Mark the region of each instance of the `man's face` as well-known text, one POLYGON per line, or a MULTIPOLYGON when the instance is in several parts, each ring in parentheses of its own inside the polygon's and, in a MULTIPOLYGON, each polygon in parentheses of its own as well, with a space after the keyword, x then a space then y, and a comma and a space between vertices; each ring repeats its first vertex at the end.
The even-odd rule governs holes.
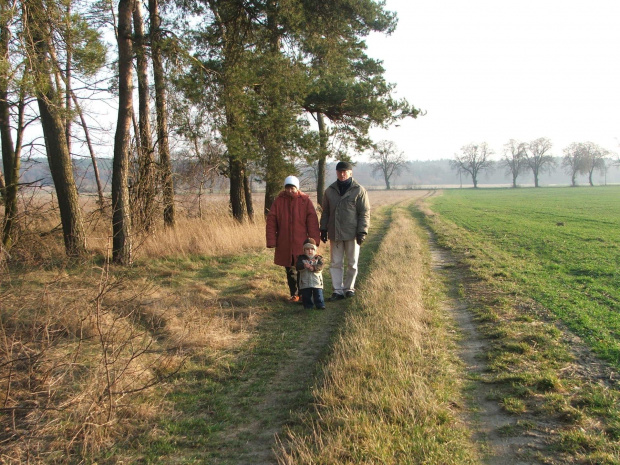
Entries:
POLYGON ((292 197, 296 196, 296 195, 298 191, 297 187, 296 187, 292 185, 286 185, 285 188, 286 193, 290 196, 292 197))
POLYGON ((337 176, 338 180, 343 181, 345 181, 352 177, 352 170, 337 170, 337 176))

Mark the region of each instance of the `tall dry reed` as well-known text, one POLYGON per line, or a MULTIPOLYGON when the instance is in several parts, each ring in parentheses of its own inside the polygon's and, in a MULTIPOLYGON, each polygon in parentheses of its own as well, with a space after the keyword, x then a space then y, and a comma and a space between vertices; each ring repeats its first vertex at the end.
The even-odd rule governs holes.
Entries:
POLYGON ((265 221, 262 213, 258 213, 252 222, 247 220, 241 223, 230 216, 227 203, 223 202, 211 204, 209 211, 200 218, 193 218, 185 217, 178 219, 174 228, 160 228, 152 235, 148 237, 141 243, 136 244, 138 256, 145 258, 159 258, 173 256, 185 256, 198 255, 215 256, 238 253, 250 249, 261 248, 265 246, 265 221))

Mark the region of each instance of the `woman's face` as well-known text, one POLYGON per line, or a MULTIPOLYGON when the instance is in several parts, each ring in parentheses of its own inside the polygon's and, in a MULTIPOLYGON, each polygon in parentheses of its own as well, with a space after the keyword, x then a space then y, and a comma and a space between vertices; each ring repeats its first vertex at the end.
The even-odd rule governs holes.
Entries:
POLYGON ((288 195, 292 197, 296 195, 298 191, 297 187, 296 187, 292 185, 287 185, 286 187, 285 185, 285 190, 288 195))

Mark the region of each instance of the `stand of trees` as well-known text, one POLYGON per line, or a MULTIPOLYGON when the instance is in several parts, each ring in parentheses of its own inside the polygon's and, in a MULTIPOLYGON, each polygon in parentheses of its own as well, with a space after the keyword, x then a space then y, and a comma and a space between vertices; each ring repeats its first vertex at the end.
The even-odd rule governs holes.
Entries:
POLYGON ((109 131, 99 136, 114 146, 111 205, 114 262, 131 264, 133 234, 152 230, 158 213, 167 228, 175 225, 173 166, 170 140, 183 145, 190 158, 184 162, 187 173, 205 178, 198 182, 200 188, 218 175, 228 178, 231 213, 238 221, 252 220, 254 213, 251 184, 253 178, 264 182, 267 209, 280 189, 283 176, 296 172, 300 162, 316 167, 318 197, 324 189, 326 160, 351 146, 361 150, 371 146, 368 129, 420 114, 408 101, 392 99, 393 85, 386 81, 381 63, 367 55, 364 39, 370 32, 392 33, 398 20, 380 0, 301 0, 250 2, 238 0, 176 0, 160 5, 158 0, 85 1, 8 0, 0 3, 0 126, 3 166, 0 189, 4 210, 2 244, 7 250, 14 244, 20 182, 20 163, 24 147, 36 155, 38 144, 25 140, 26 127, 40 127, 44 136, 43 143, 58 200, 66 252, 73 257, 87 253, 78 192, 72 166, 75 147, 84 142, 88 147, 96 176, 101 209, 106 205, 91 134, 96 114, 87 112, 89 100, 100 92, 106 79, 112 84, 118 110, 114 138, 109 131), (102 33, 107 29, 114 32, 116 43, 108 57, 102 33))
MULTIPOLYGON (((547 138, 542 137, 527 143, 521 142, 511 139, 504 147, 504 151, 501 160, 497 161, 492 160, 493 151, 489 149, 486 142, 479 144, 470 144, 461 148, 461 154, 456 154, 450 164, 459 174, 464 173, 472 179, 474 187, 478 187, 479 175, 484 171, 492 171, 497 167, 505 169, 505 175, 510 176, 512 181, 512 187, 517 187, 517 180, 519 176, 529 171, 533 176, 534 186, 539 187, 540 176, 544 173, 549 173, 558 165, 558 160, 551 154, 552 142, 547 138)), ((590 186, 594 186, 593 177, 595 172, 605 173, 611 164, 620 165, 620 160, 613 158, 614 154, 592 142, 573 143, 564 149, 564 156, 561 160, 561 166, 570 177, 572 186, 577 186, 577 174, 587 175, 590 186)))

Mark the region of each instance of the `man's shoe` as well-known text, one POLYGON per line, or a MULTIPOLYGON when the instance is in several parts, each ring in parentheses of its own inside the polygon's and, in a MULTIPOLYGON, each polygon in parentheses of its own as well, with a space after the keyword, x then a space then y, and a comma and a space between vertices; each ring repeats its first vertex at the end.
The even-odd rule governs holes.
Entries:
POLYGON ((350 290, 345 292, 345 297, 347 298, 351 298, 355 296, 355 292, 350 290))
POLYGON ((345 299, 345 297, 343 294, 337 293, 333 293, 331 297, 327 300, 331 302, 345 299))
POLYGON ((300 297, 296 295, 289 297, 289 302, 294 303, 300 302, 300 297))

